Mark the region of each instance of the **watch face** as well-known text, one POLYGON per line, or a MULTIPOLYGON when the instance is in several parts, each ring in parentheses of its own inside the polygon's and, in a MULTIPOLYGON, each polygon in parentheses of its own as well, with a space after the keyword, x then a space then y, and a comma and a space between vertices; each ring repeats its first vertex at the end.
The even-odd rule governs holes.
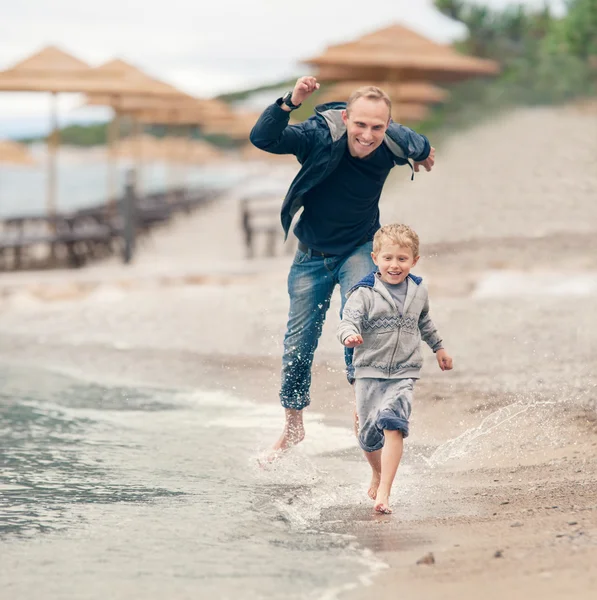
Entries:
POLYGON ((297 108, 297 105, 294 105, 291 100, 292 96, 292 92, 288 92, 282 99, 284 104, 291 108, 297 108))

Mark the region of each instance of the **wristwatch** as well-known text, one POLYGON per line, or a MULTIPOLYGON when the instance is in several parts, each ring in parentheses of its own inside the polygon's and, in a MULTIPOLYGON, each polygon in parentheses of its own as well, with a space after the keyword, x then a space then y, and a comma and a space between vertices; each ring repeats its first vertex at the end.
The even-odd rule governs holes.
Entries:
POLYGON ((292 97, 292 91, 288 91, 282 98, 282 103, 284 104, 292 110, 295 110, 299 108, 302 104, 298 104, 298 105, 293 104, 291 99, 292 97))

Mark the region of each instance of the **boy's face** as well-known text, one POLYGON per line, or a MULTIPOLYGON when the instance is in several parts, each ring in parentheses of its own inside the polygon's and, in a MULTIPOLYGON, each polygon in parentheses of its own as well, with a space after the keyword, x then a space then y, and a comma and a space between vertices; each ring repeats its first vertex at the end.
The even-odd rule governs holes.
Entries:
POLYGON ((399 284, 405 280, 413 267, 417 264, 420 256, 414 256, 411 248, 402 246, 388 242, 384 242, 378 253, 372 253, 372 259, 378 268, 383 281, 390 284, 399 284))

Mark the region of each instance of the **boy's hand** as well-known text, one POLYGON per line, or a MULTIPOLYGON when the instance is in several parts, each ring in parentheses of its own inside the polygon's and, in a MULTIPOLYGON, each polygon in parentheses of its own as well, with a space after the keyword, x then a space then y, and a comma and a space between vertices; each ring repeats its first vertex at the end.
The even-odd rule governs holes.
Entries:
POLYGON ((363 343, 363 339, 361 335, 351 335, 344 340, 344 345, 349 348, 353 348, 363 343))
POLYGON ((436 356, 439 366, 442 371, 448 370, 452 370, 453 366, 453 360, 447 353, 444 349, 441 349, 436 352, 436 356))

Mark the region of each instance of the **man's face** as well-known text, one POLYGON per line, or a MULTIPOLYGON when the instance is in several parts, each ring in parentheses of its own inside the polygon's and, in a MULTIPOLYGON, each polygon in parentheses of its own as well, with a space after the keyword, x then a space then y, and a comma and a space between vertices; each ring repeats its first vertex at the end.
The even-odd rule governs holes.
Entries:
POLYGON ((342 116, 347 128, 348 147, 351 155, 357 158, 363 158, 369 155, 382 144, 390 120, 389 109, 384 101, 362 97, 356 100, 350 108, 350 112, 343 111, 342 116))

